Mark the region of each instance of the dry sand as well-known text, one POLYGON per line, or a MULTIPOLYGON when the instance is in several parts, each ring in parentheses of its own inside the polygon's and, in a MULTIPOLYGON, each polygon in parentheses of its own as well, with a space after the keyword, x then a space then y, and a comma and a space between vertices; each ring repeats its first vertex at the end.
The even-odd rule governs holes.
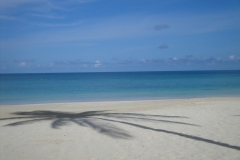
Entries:
POLYGON ((44 159, 83 160, 95 160, 99 159, 104 160, 125 159, 129 160, 138 159, 150 160, 153 159, 187 159, 191 160, 196 159, 207 159, 211 160, 215 159, 240 160, 240 97, 232 97, 230 98, 213 98, 191 99, 169 100, 143 101, 115 102, 62 103, 8 106, 0 106, 0 138, 1 142, 0 149, 0 160, 19 159, 31 159, 40 160, 44 159))

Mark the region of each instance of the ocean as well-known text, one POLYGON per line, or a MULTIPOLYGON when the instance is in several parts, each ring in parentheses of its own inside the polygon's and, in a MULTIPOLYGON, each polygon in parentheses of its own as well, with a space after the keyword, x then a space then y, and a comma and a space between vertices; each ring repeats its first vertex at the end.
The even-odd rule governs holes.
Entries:
POLYGON ((0 104, 20 104, 43 103, 68 102, 96 101, 133 100, 153 100, 164 99, 187 98, 217 97, 240 96, 240 71, 166 71, 162 72, 115 72, 93 73, 43 73, 21 74, 0 74, 0 104))

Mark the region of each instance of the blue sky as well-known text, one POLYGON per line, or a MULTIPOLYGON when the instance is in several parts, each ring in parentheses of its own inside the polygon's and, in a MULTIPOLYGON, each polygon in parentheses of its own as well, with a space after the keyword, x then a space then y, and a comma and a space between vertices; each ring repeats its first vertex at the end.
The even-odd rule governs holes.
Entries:
POLYGON ((240 0, 183 0, 17 0, 13 1, 5 0, 0 0, 0 73, 65 72, 92 72, 115 71, 158 71, 181 70, 217 70, 240 69, 240 0))

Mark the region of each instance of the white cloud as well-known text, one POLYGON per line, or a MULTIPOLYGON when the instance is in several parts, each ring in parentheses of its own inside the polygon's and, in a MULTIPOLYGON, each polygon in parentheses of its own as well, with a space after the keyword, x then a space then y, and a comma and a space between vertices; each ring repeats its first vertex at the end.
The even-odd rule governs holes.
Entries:
POLYGON ((49 63, 51 64, 38 64, 37 67, 40 68, 52 68, 54 65, 54 63, 49 63))
MULTIPOLYGON (((1 46, 5 46, 18 45, 20 46, 32 44, 44 44, 64 42, 71 42, 85 43, 89 43, 89 40, 121 39, 126 38, 135 38, 159 36, 181 34, 194 34, 210 32, 240 27, 239 17, 240 13, 232 11, 232 12, 218 14, 194 15, 189 16, 185 17, 179 15, 173 16, 166 16, 157 15, 153 16, 135 15, 130 15, 126 16, 96 19, 87 19, 79 21, 65 22, 67 23, 42 22, 40 23, 32 22, 31 25, 41 27, 54 27, 54 30, 46 28, 40 32, 32 33, 27 33, 22 36, 16 36, 11 39, 2 40, 0 43, 1 46), (151 28, 160 20, 170 25, 171 25, 171 29, 165 29, 159 32, 157 32, 151 28)), ((158 46, 162 49, 169 47, 166 45, 164 46, 158 46)), ((164 26, 159 26, 159 28, 164 28, 164 26)), ((63 15, 56 15, 60 17, 63 15)))
MULTIPOLYGON (((12 0, 0 0, 0 9, 1 11, 0 20, 9 20, 13 21, 14 20, 30 22, 34 22, 37 20, 32 17, 37 17, 42 19, 43 20, 52 19, 56 19, 56 20, 65 18, 65 14, 64 13, 76 10, 76 6, 80 4, 88 3, 96 1, 97 0, 67 0, 69 1, 63 0, 12 0), (62 11, 62 13, 56 12, 58 11, 62 11), (16 14, 16 13, 20 13, 21 14, 16 14)), ((56 25, 62 25, 60 24, 53 24, 49 23, 50 27, 56 25)), ((78 23, 76 22, 70 22, 70 26, 74 25, 71 23, 78 23)), ((61 24, 64 26, 69 26, 69 24, 61 24)), ((39 24, 43 26, 44 26, 44 22, 43 24, 39 24)), ((46 27, 49 24, 45 24, 46 27)))
POLYGON ((35 14, 29 14, 30 16, 43 18, 48 19, 64 19, 64 17, 62 16, 58 16, 50 14, 39 14, 33 13, 35 14))
POLYGON ((234 61, 231 60, 227 58, 225 59, 211 57, 209 58, 198 58, 191 55, 187 55, 187 56, 180 58, 182 57, 174 57, 170 58, 167 60, 161 58, 155 59, 142 59, 131 61, 124 60, 126 61, 124 61, 118 60, 123 63, 117 63, 120 65, 126 65, 124 66, 131 65, 141 65, 156 66, 160 65, 161 66, 165 65, 168 66, 172 65, 177 66, 199 66, 216 65, 216 66, 219 65, 225 66, 233 64, 240 64, 240 61, 235 58, 234 61))
MULTIPOLYGON (((1 8, 4 9, 12 8, 17 7, 24 4, 44 4, 49 6, 50 5, 59 3, 59 1, 57 0, 1 0, 1 8)), ((87 3, 97 1, 95 0, 70 0, 64 3, 61 4, 77 3, 87 3)))
POLYGON ((25 67, 26 65, 26 63, 24 62, 22 62, 18 65, 21 67, 25 67))
POLYGON ((94 66, 95 68, 96 66, 96 68, 101 66, 103 64, 98 60, 96 60, 94 66))
POLYGON ((16 7, 23 4, 35 3, 44 2, 44 1, 47 2, 47 0, 1 0, 1 8, 4 9, 16 7))
POLYGON ((7 20, 16 21, 20 21, 22 20, 13 16, 0 15, 0 19, 3 20, 7 20))
POLYGON ((19 36, 12 39, 4 40, 0 43, 2 46, 9 45, 7 46, 14 45, 20 45, 18 46, 33 44, 44 44, 64 42, 70 42, 77 41, 83 44, 90 40, 116 39, 131 38, 151 36, 157 36, 158 34, 162 34, 162 32, 149 31, 148 28, 150 22, 146 22, 148 18, 146 16, 145 18, 138 16, 125 16, 121 17, 112 17, 114 18, 87 20, 69 23, 61 23, 63 24, 55 23, 31 23, 37 25, 40 27, 55 27, 55 30, 46 30, 36 33, 26 33, 23 38, 19 36))
POLYGON ((146 63, 146 60, 144 59, 141 60, 143 61, 141 62, 146 63))
POLYGON ((236 56, 233 55, 229 56, 230 61, 231 60, 234 60, 236 58, 234 57, 236 56))

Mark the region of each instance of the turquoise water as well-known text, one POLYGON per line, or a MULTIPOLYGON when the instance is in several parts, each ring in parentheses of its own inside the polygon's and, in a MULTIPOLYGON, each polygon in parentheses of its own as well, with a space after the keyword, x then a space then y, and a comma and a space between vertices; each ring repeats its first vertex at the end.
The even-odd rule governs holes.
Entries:
POLYGON ((240 96, 240 71, 181 71, 177 72, 122 72, 100 73, 58 73, 24 74, 0 74, 0 104, 14 104, 37 103, 60 102, 91 101, 125 100, 152 99, 183 98, 208 97, 223 96, 240 96))

